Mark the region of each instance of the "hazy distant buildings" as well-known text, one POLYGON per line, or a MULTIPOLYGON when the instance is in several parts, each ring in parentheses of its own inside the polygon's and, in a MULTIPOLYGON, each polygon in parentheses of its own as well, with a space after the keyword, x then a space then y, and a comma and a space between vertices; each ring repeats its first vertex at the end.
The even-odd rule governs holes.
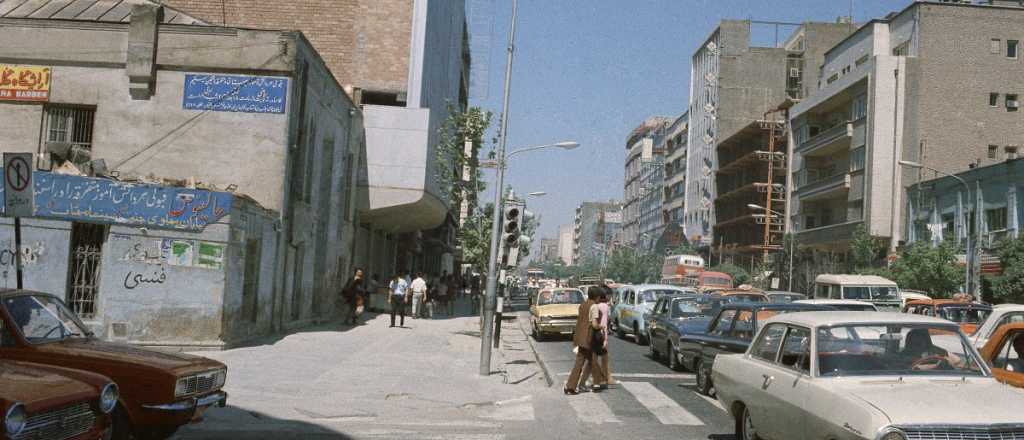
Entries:
POLYGON ((653 116, 644 121, 630 133, 625 144, 627 151, 624 180, 624 198, 622 226, 623 230, 622 239, 625 246, 646 248, 658 237, 651 237, 661 225, 661 195, 664 176, 664 149, 656 144, 656 137, 668 126, 672 123, 672 119, 660 116, 653 116))
POLYGON ((604 253, 606 245, 621 225, 622 216, 621 212, 622 208, 619 202, 612 201, 608 202, 583 202, 577 207, 574 224, 573 260, 576 266, 587 262, 599 261, 604 253))
POLYGON ((574 224, 559 225, 558 246, 558 256, 565 265, 572 265, 575 263, 574 256, 574 224))

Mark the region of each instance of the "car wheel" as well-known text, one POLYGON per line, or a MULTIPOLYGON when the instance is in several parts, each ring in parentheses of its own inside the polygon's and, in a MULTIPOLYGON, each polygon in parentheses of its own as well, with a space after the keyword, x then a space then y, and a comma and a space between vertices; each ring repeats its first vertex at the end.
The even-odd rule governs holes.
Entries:
POLYGON ((740 416, 737 420, 736 429, 736 438, 740 440, 760 440, 752 421, 749 409, 745 406, 744 406, 740 416))
POLYGON ((535 325, 532 332, 532 333, 534 340, 539 342, 544 340, 544 335, 535 325))
POLYGON ((626 335, 625 331, 621 325, 621 324, 617 318, 615 321, 616 336, 617 335, 620 339, 624 339, 626 335))
POLYGON ((697 391, 701 394, 710 396, 712 387, 711 380, 702 360, 698 360, 695 367, 696 383, 697 391))
POLYGON ((639 331, 639 327, 637 323, 634 323, 633 330, 634 337, 635 341, 638 345, 642 345, 646 344, 646 339, 643 334, 639 331))
POLYGON ((666 344, 666 351, 668 359, 668 365, 672 370, 677 371, 681 371, 681 365, 678 360, 677 354, 670 340, 666 344))

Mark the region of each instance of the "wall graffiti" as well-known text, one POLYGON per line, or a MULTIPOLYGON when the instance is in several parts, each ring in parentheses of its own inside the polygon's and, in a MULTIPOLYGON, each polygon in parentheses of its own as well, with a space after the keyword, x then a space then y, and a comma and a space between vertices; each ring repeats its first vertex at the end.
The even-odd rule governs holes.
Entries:
MULTIPOLYGON (((17 261, 17 255, 12 243, 9 240, 0 251, 0 278, 7 279, 11 277, 15 274, 17 261)), ((37 241, 31 244, 22 244, 21 250, 23 266, 28 267, 36 265, 45 253, 45 243, 37 241)))
POLYGON ((134 290, 141 284, 163 284, 167 279, 166 271, 163 265, 160 265, 159 268, 145 273, 133 271, 128 271, 124 279, 124 287, 129 290, 134 290))
POLYGON ((229 214, 233 199, 232 194, 225 192, 122 182, 108 179, 66 175, 36 171, 34 179, 35 217, 99 223, 141 226, 163 229, 197 231, 229 214))

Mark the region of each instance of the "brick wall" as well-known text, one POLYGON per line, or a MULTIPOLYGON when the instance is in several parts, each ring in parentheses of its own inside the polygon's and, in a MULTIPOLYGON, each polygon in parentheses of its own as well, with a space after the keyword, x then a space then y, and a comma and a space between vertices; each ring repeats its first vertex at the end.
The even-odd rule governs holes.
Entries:
POLYGON ((413 0, 295 0, 284 2, 275 2, 251 0, 162 0, 163 4, 183 11, 214 24, 247 28, 290 30, 302 31, 319 53, 340 83, 366 89, 388 91, 406 91, 407 87, 413 6, 413 0))

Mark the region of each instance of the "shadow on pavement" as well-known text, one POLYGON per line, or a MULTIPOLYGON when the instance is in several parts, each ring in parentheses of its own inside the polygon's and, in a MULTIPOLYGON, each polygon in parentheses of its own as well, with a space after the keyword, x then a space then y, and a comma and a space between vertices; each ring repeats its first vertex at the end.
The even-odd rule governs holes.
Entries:
POLYGON ((338 430, 329 429, 319 425, 303 421, 279 419, 263 414, 229 405, 222 410, 228 412, 230 418, 225 419, 225 414, 216 415, 196 424, 182 427, 170 440, 262 440, 266 439, 283 440, 352 440, 356 438, 338 430), (242 416, 246 420, 234 420, 242 416))

